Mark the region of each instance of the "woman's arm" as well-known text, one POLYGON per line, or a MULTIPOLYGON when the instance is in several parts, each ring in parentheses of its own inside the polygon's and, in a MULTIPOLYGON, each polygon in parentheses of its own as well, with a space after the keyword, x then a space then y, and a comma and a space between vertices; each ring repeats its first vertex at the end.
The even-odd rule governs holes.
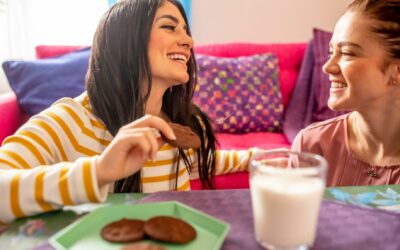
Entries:
POLYGON ((166 122, 159 118, 152 116, 146 116, 122 127, 114 139, 91 113, 80 104, 69 98, 61 101, 31 119, 12 136, 7 138, 0 149, 0 190, 2 198, 0 202, 0 221, 7 222, 16 218, 58 209, 64 205, 78 204, 88 202, 100 202, 105 200, 108 188, 107 184, 131 175, 143 166, 143 162, 153 157, 163 142, 154 134, 154 128, 173 140, 173 132, 166 122))
POLYGON ((64 103, 52 107, 31 119, 17 131, 15 135, 6 138, 0 150, 0 188, 1 192, 0 207, 0 220, 4 222, 10 221, 16 218, 57 209, 64 205, 69 205, 87 202, 102 202, 107 196, 107 187, 100 189, 97 182, 95 165, 96 157, 108 141, 97 137, 90 126, 90 118, 82 114, 86 111, 74 104, 68 105, 64 103), (86 136, 85 131, 92 131, 86 136))

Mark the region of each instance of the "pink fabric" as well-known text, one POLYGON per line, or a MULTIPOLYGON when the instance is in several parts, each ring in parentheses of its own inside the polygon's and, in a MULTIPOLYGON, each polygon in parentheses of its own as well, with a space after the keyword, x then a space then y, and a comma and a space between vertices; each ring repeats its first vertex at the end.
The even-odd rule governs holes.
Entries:
POLYGON ((229 134, 221 133, 217 134, 217 138, 220 143, 220 149, 247 149, 251 147, 257 147, 265 149, 269 149, 283 147, 290 148, 290 144, 286 138, 282 133, 262 132, 253 132, 255 133, 237 134, 229 134))
POLYGON ((4 94, 0 94, 0 145, 4 139, 15 132, 23 122, 27 120, 27 115, 23 113, 23 112, 18 105, 15 94, 12 92, 4 94))
POLYGON ((300 131, 293 142, 292 149, 298 151, 309 152, 321 155, 328 161, 327 186, 355 186, 400 184, 400 165, 373 165, 363 161, 356 155, 354 154, 349 145, 349 128, 348 126, 350 114, 345 114, 331 119, 315 123, 300 131))
POLYGON ((237 43, 228 43, 226 44, 221 44, 199 45, 195 47, 195 53, 224 57, 231 57, 246 56, 268 52, 275 54, 278 58, 279 62, 279 80, 281 85, 282 99, 284 106, 287 107, 291 94, 294 88, 297 77, 305 50, 307 43, 267 44, 237 43))
MULTIPOLYGON (((215 181, 216 189, 238 189, 249 188, 249 176, 248 172, 238 172, 240 173, 224 174, 226 175, 217 176, 215 177, 215 181)), ((190 182, 191 190, 201 190, 201 184, 200 180, 193 180, 190 182)))
POLYGON ((40 45, 35 47, 36 53, 36 57, 37 59, 41 59, 45 58, 58 56, 80 49, 87 47, 88 46, 65 46, 47 45, 40 45))

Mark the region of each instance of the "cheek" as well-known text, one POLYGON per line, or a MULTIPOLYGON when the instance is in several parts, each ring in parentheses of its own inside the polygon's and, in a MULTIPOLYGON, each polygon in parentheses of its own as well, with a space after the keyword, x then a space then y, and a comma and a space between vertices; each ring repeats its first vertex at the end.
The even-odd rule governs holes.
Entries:
POLYGON ((150 36, 149 45, 149 50, 155 50, 159 49, 163 47, 166 41, 166 37, 161 34, 157 32, 152 32, 150 36))
POLYGON ((367 66, 369 65, 357 63, 347 62, 348 63, 344 63, 341 69, 342 73, 344 77, 347 82, 349 81, 351 82, 360 80, 366 76, 368 75, 371 70, 371 68, 367 66))

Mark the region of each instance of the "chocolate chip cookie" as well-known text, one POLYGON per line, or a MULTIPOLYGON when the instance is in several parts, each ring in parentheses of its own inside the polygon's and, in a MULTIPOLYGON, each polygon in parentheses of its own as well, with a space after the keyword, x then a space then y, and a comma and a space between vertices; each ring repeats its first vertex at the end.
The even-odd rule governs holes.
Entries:
POLYGON ((180 219, 174 217, 168 216, 157 216, 152 218, 145 222, 144 229, 146 235, 153 239, 165 242, 173 243, 182 244, 188 243, 196 238, 197 234, 195 230, 191 225, 184 221, 180 219))
POLYGON ((199 136, 192 131, 190 127, 185 126, 175 123, 169 123, 177 139, 175 140, 171 140, 163 136, 163 139, 168 143, 173 146, 183 149, 187 149, 191 148, 196 149, 200 147, 201 143, 199 136))
POLYGON ((106 225, 101 231, 101 237, 106 240, 112 242, 123 243, 135 241, 140 240, 144 238, 144 226, 145 222, 141 220, 133 219, 124 219, 119 220, 106 225))

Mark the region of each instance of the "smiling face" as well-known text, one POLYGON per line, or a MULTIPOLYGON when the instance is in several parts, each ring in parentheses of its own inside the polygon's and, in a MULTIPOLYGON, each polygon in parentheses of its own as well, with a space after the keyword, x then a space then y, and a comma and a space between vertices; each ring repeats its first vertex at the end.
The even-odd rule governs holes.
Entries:
POLYGON ((187 34, 187 25, 178 8, 169 1, 165 1, 157 10, 151 30, 148 51, 149 60, 152 72, 153 81, 156 85, 159 82, 167 88, 171 86, 186 83, 189 79, 187 64, 190 58, 191 54, 190 50, 193 46, 193 39, 187 34))
POLYGON ((370 31, 372 21, 358 13, 348 12, 340 18, 335 27, 330 46, 330 58, 323 67, 324 72, 328 74, 331 83, 330 94, 328 105, 332 110, 367 110, 371 107, 375 107, 381 103, 387 103, 387 98, 388 94, 391 90, 388 84, 390 78, 386 70, 385 61, 389 59, 382 43, 375 34, 370 31))

